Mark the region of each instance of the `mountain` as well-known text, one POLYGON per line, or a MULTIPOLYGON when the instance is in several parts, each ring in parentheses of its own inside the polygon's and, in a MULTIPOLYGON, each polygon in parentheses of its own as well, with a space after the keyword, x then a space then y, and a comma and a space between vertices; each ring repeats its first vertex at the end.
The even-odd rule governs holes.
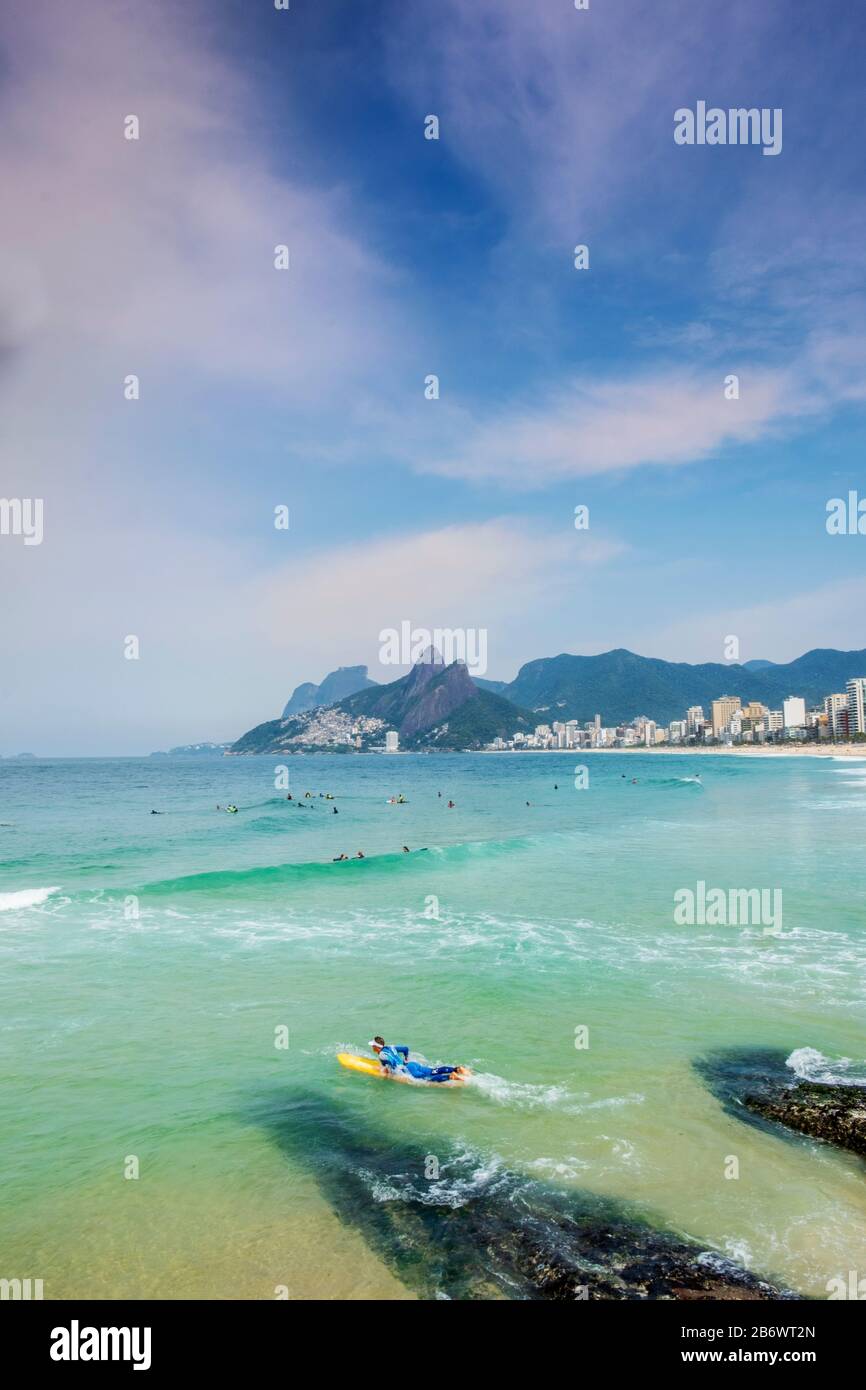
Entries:
POLYGON ((528 731, 535 726, 529 711, 519 709, 499 695, 478 687, 463 663, 455 662, 446 667, 440 661, 427 658, 419 662, 407 676, 386 686, 361 692, 343 701, 341 707, 351 713, 384 720, 388 727, 397 730, 402 745, 457 748, 476 747, 519 729, 528 731))
POLYGON ((247 731, 231 748, 232 753, 299 751, 305 748, 348 750, 382 745, 386 730, 397 730, 402 748, 475 748, 520 730, 529 732, 537 723, 573 719, 585 722, 600 714, 606 726, 629 722, 642 713, 662 724, 684 717, 689 705, 701 705, 709 715, 712 700, 724 694, 761 702, 777 710, 788 695, 803 695, 808 705, 819 704, 827 694, 842 691, 851 676, 866 676, 866 650, 815 649, 784 665, 758 660, 741 665, 672 663, 619 649, 595 656, 561 655, 525 663, 511 684, 473 680, 461 662, 445 667, 439 658, 427 654, 407 676, 382 686, 367 679, 365 667, 341 668, 316 687, 316 705, 247 731), (343 681, 362 680, 363 687, 332 701, 326 695, 343 681))
POLYGON ((743 663, 742 664, 745 670, 754 671, 764 670, 772 667, 777 664, 764 659, 753 659, 743 663))
POLYGON ((232 746, 233 753, 270 753, 356 746, 353 739, 358 738, 362 749, 382 745, 386 730, 397 730, 402 748, 480 748, 498 736, 506 737, 518 730, 529 732, 534 726, 534 716, 491 691, 479 689, 462 663, 455 662, 446 667, 438 658, 421 660, 407 675, 386 685, 371 684, 328 707, 320 707, 283 720, 270 721, 247 732, 232 746))
POLYGON ((789 694, 803 695, 809 705, 820 702, 826 694, 845 689, 846 679, 866 673, 866 651, 841 652, 830 649, 815 649, 787 664, 772 664, 757 670, 745 666, 708 663, 693 665, 643 657, 620 648, 597 656, 576 656, 565 654, 526 663, 502 693, 509 701, 534 711, 546 721, 575 718, 584 723, 599 712, 607 725, 624 723, 643 713, 661 723, 683 717, 689 705, 702 705, 707 713, 713 699, 726 694, 757 700, 777 709, 789 694))
POLYGON ((364 665, 341 667, 329 673, 319 685, 309 682, 302 683, 293 692, 282 713, 283 720, 317 707, 330 705, 360 690, 377 685, 368 678, 368 668, 364 665))
POLYGON ((478 687, 484 690, 497 694, 501 694, 506 688, 508 682, 500 680, 491 680, 475 676, 473 679, 478 687))

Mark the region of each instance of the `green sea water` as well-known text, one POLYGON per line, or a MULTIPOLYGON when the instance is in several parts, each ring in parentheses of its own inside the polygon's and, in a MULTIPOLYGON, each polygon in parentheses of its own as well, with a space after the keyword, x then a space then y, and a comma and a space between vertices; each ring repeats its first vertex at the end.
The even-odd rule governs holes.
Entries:
POLYGON ((412 1285, 362 1228, 341 1218, 318 1178, 333 1133, 312 1126, 288 1146, 274 1138, 302 1095, 336 1107, 359 1132, 462 1156, 462 1182, 506 1167, 560 1187, 622 1199, 654 1223, 810 1296, 824 1297, 827 1280, 863 1267, 866 1200, 863 1163, 828 1147, 745 1126, 723 1110, 692 1064, 711 1051, 752 1046, 780 1049, 802 1073, 863 1075, 866 935, 866 761, 619 754, 301 756, 288 760, 293 801, 275 786, 277 759, 174 758, 0 763, 0 1277, 41 1278, 48 1298, 274 1298, 415 1298, 412 1285), (434 1062, 467 1062, 476 1075, 462 1091, 392 1085, 343 1071, 337 1052, 364 1051, 376 1032, 434 1062), (697 885, 782 890, 782 927, 675 924, 674 893, 697 885), (588 786, 574 785, 579 761, 588 766, 588 786))

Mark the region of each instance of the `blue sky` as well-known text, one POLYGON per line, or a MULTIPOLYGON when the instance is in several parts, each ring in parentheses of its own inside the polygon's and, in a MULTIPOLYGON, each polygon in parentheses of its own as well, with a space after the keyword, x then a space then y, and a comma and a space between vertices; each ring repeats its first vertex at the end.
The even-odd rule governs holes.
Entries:
POLYGON ((788 660, 811 646, 865 647, 864 537, 827 536, 826 500, 866 486, 863 453, 866 346, 864 325, 862 79, 866 18, 856 6, 612 0, 579 13, 568 0, 441 0, 436 4, 294 0, 288 13, 264 3, 83 2, 73 9, 35 0, 1 22, 0 115, 10 136, 0 160, 7 216, 0 287, 2 495, 45 498, 45 540, 37 548, 0 536, 4 595, 0 752, 134 752, 195 739, 232 737, 279 710, 292 686, 342 664, 367 662, 378 680, 379 630, 400 624, 487 628, 490 676, 510 679, 525 659, 621 647, 678 660, 722 660, 725 637, 739 636, 742 656, 788 660), (696 104, 782 108, 783 149, 775 158, 752 146, 683 147, 673 143, 674 111, 696 104), (273 270, 275 244, 291 246, 290 271, 273 270), (122 399, 128 372, 141 376, 141 400, 122 399), (590 506, 590 530, 574 532, 575 504, 590 506), (273 508, 290 506, 291 530, 274 531, 273 508), (122 139, 127 113, 140 116, 140 140, 122 139), (574 270, 575 244, 590 246, 590 270, 574 270), (125 635, 140 637, 140 660, 123 659, 125 635), (727 374, 740 376, 740 400, 723 399, 727 374), (427 374, 440 376, 440 399, 424 400, 427 374), (427 115, 439 116, 440 140, 423 139, 427 115))

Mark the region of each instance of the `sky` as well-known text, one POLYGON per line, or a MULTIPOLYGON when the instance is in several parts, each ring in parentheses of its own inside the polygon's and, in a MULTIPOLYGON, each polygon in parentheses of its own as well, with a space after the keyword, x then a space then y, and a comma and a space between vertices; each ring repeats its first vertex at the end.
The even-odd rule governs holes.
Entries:
POLYGON ((29 545, 11 522, 0 536, 0 754, 131 755, 203 739, 226 740, 279 713, 295 684, 362 662, 377 681, 402 674, 379 661, 383 629, 484 629, 488 678, 510 680, 528 659, 622 648, 677 661, 725 661, 735 635, 741 659, 790 660, 812 647, 866 648, 866 535, 828 535, 827 501, 866 489, 863 438, 866 374, 862 77, 866 11, 846 0, 793 7, 784 0, 594 0, 582 11, 570 0, 294 0, 282 11, 269 0, 10 0, 0 16, 0 498, 42 500, 42 543, 29 545), (782 147, 675 143, 675 112, 698 105, 781 110, 782 147), (276 247, 289 247, 289 269, 275 268, 276 247), (588 246, 588 268, 575 268, 575 247, 588 246), (588 527, 575 529, 575 507, 588 507, 588 527))

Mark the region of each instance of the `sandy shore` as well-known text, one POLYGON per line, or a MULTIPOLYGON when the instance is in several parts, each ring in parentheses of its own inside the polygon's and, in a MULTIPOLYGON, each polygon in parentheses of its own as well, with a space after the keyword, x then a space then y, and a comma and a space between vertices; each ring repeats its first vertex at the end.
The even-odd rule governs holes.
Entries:
POLYGON ((790 757, 851 758, 866 761, 866 744, 850 744, 821 744, 784 747, 738 745, 730 747, 710 746, 673 746, 665 745, 650 747, 640 745, 627 748, 582 748, 568 751, 584 753, 630 753, 699 756, 711 755, 718 756, 739 756, 769 758, 790 757))

